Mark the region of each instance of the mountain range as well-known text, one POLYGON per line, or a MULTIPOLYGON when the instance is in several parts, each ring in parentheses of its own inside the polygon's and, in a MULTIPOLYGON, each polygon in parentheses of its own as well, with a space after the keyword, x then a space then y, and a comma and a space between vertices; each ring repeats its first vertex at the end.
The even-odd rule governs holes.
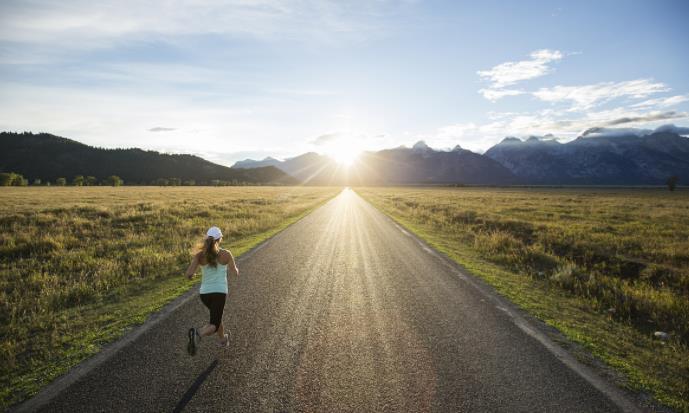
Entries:
POLYGON ((254 161, 249 159, 235 163, 232 168, 250 168, 267 165, 274 166, 306 184, 339 184, 358 185, 449 184, 504 185, 518 183, 518 179, 509 170, 492 159, 456 146, 452 151, 436 151, 420 141, 411 148, 401 147, 374 152, 363 152, 349 168, 340 165, 329 157, 312 152, 282 161, 270 157, 259 161, 254 161))
POLYGON ((417 185, 440 184, 491 185, 662 185, 672 176, 678 176, 680 184, 689 182, 689 137, 689 128, 666 125, 654 130, 592 128, 570 142, 562 143, 554 136, 520 138, 508 137, 482 154, 463 149, 458 145, 450 150, 433 149, 421 141, 409 148, 404 146, 361 154, 352 165, 346 167, 327 156, 312 151, 283 161, 270 157, 258 161, 249 159, 237 162, 231 168, 213 163, 193 155, 166 154, 138 149, 105 149, 92 147, 72 140, 44 133, 0 133, 0 172, 13 172, 21 174, 31 182, 36 179, 53 181, 60 177, 70 179, 77 175, 93 176, 100 180, 116 174, 129 184, 152 184, 163 178, 176 178, 176 182, 247 184, 368 185, 417 185))
POLYGON ((302 183, 321 184, 325 183, 358 185, 363 184, 378 185, 429 184, 506 185, 518 184, 537 185, 663 185, 670 176, 677 176, 681 182, 689 182, 689 139, 681 135, 689 134, 689 129, 667 125, 653 130, 591 128, 573 141, 562 143, 553 136, 539 137, 533 136, 525 140, 510 136, 481 155, 456 146, 453 150, 435 150, 421 141, 410 148, 404 147, 362 153, 352 167, 344 168, 328 157, 314 153, 308 153, 281 161, 271 157, 258 161, 249 159, 235 163, 233 169, 273 166, 296 178, 302 183))
POLYGON ((235 169, 212 163, 197 156, 189 155, 166 154, 138 149, 105 149, 92 147, 73 140, 44 133, 39 134, 2 132, 0 136, 0 172, 12 172, 21 174, 31 182, 38 178, 45 182, 54 181, 61 177, 69 180, 78 175, 96 177, 99 181, 116 174, 127 184, 152 184, 158 180, 173 178, 181 182, 200 184, 226 183, 235 184, 295 184, 296 180, 273 166, 245 169, 235 169))
POLYGON ((555 139, 545 139, 533 136, 523 141, 516 138, 507 138, 487 151, 484 155, 501 163, 524 182, 530 184, 601 185, 661 185, 671 176, 678 176, 680 182, 689 182, 689 139, 680 135, 677 129, 662 127, 652 132, 646 131, 641 133, 633 131, 621 132, 613 130, 602 133, 587 133, 567 143, 561 143, 555 139))

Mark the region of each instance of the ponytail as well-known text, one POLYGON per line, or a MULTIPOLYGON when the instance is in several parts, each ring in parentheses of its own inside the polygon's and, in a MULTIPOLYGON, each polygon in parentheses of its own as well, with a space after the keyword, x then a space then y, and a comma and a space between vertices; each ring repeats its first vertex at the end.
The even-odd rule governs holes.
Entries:
POLYGON ((210 236, 205 239, 202 250, 205 260, 207 264, 213 267, 217 267, 217 260, 219 252, 219 247, 216 239, 210 236))

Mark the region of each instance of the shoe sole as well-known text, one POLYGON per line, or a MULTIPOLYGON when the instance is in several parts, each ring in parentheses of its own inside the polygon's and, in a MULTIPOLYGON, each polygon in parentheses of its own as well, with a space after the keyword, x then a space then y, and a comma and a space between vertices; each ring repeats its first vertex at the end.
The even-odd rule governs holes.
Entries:
POLYGON ((189 355, 194 356, 196 353, 196 346, 195 337, 196 333, 194 328, 191 328, 188 333, 188 341, 187 350, 189 354, 189 355))

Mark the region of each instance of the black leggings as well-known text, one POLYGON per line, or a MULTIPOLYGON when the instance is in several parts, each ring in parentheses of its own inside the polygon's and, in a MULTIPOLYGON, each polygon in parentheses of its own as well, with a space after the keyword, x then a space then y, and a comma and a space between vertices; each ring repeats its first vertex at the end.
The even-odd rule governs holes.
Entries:
POLYGON ((209 309, 210 313, 210 324, 215 326, 217 331, 222 322, 222 317, 226 300, 226 293, 207 293, 205 294, 200 294, 201 300, 205 306, 209 309))

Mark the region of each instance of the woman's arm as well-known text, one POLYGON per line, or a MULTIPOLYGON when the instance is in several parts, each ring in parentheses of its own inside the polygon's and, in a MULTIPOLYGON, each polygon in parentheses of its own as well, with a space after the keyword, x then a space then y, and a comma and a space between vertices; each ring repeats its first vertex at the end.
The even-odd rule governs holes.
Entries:
POLYGON ((193 277, 197 270, 199 265, 199 254, 195 254, 193 258, 191 263, 188 268, 186 272, 186 277, 189 279, 193 278, 193 277))
POLYGON ((236 265, 234 258, 232 254, 229 250, 226 250, 228 254, 229 258, 229 262, 227 268, 227 274, 228 278, 230 276, 230 272, 234 272, 235 276, 239 276, 239 271, 236 265))

